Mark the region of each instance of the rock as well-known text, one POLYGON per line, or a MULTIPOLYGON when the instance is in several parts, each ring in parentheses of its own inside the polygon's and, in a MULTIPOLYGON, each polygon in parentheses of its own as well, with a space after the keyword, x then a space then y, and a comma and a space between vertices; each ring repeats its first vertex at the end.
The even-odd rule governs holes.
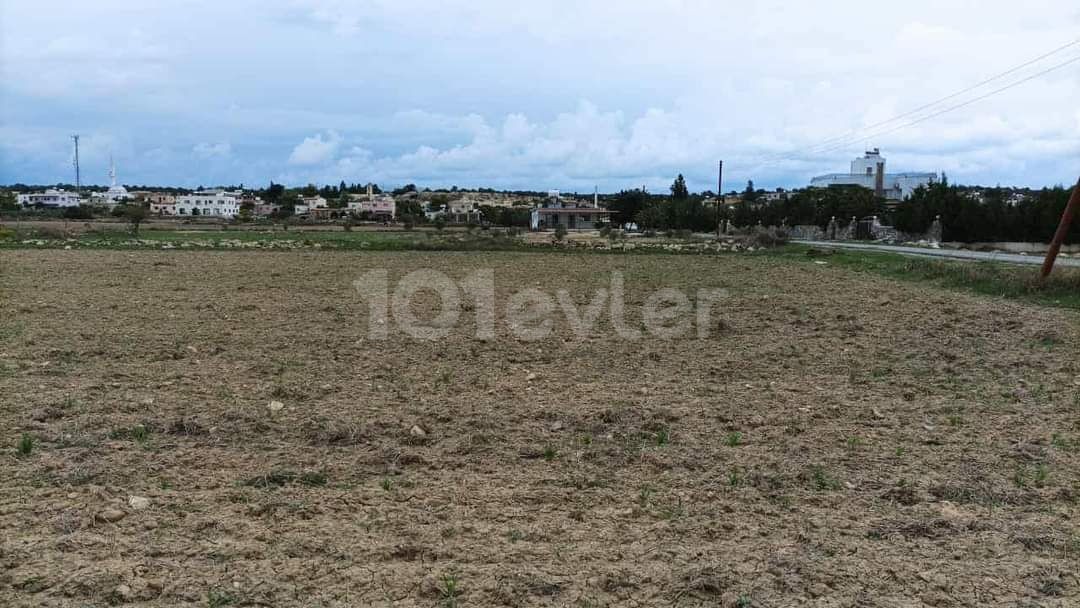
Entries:
POLYGON ((128 500, 128 504, 132 509, 137 511, 146 509, 150 506, 150 502, 149 498, 144 497, 140 496, 130 496, 128 500))
POLYGON ((118 599, 126 601, 131 599, 133 595, 131 587, 125 584, 121 584, 114 588, 113 595, 118 599))
POLYGON ((115 523, 123 519, 126 515, 125 511, 113 508, 102 510, 97 516, 99 520, 111 523, 115 523))
POLYGON ((426 437, 427 433, 424 429, 417 425, 413 425, 410 430, 410 435, 414 437, 421 438, 426 437))
POLYGON ((268 405, 267 408, 271 415, 275 414, 280 411, 284 409, 284 405, 281 401, 271 400, 268 405))
POLYGON ((564 424, 560 421, 555 421, 557 422, 552 423, 550 427, 552 431, 560 431, 564 428, 564 424))
POLYGON ((537 379, 538 377, 536 373, 531 372, 526 375, 526 381, 532 381, 537 379))

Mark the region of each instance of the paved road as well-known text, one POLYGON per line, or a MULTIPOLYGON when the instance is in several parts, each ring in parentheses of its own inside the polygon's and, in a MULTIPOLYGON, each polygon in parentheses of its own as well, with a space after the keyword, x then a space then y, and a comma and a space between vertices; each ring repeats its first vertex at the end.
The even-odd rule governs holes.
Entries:
MULTIPOLYGON (((917 247, 884 245, 865 243, 857 243, 830 241, 814 241, 796 240, 801 244, 823 247, 889 252, 898 254, 914 256, 1000 262, 1033 265, 1041 265, 1044 259, 1044 255, 1040 254, 1021 255, 1017 254, 984 252, 949 249, 933 249, 917 247)), ((1080 257, 1059 257, 1055 265, 1060 266, 1080 267, 1080 257)))

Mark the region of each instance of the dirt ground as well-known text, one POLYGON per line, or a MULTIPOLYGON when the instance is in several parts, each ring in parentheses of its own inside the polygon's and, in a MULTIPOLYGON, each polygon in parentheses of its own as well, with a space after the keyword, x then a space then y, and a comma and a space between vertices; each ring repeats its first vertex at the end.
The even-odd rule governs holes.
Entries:
MULTIPOLYGON (((826 265, 791 263, 759 255, 688 256, 551 253, 19 251, 0 251, 0 605, 7 606, 851 606, 1080 606, 1080 333, 1073 313, 899 284, 826 265), (728 288, 710 337, 631 341, 615 337, 605 315, 591 335, 577 340, 560 320, 554 338, 537 342, 514 339, 501 321, 495 340, 475 340, 469 305, 450 337, 427 343, 392 332, 385 342, 368 337, 367 305, 352 287, 353 280, 382 267, 394 278, 427 267, 461 278, 479 268, 493 269, 500 303, 520 288, 567 289, 583 303, 619 269, 625 277, 630 315, 654 289, 728 288)), ((424 291, 415 305, 432 315, 437 301, 424 291)))

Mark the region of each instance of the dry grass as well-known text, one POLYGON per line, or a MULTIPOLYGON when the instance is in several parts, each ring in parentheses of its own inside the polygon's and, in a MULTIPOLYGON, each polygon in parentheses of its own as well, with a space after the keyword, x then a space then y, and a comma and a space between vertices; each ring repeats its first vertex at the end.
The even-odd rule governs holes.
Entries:
POLYGON ((0 480, 0 604, 14 606, 144 605, 694 606, 875 605, 1074 605, 1079 602, 1080 500, 1079 337, 1074 313, 969 296, 837 268, 752 256, 692 257, 501 253, 149 252, 52 250, 0 253, 0 428, 8 430, 0 480), (546 342, 475 341, 468 321, 442 341, 368 340, 366 310, 350 283, 372 268, 387 268, 393 279, 417 268, 437 268, 459 278, 478 268, 494 268, 500 303, 516 288, 567 289, 582 302, 616 270, 624 272, 631 305, 656 288, 724 287, 731 291, 711 339, 629 342, 614 338, 604 322, 587 340, 572 340, 565 324, 546 342), (29 455, 18 456, 22 434, 36 438, 29 455), (150 506, 136 510, 128 497, 148 497, 150 506))

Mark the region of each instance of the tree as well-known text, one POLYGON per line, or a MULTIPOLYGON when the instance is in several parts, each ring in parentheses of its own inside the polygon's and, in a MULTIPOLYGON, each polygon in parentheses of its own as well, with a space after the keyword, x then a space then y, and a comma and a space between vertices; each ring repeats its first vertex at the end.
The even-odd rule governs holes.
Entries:
POLYGON ((62 216, 66 219, 71 219, 84 220, 93 219, 94 215, 93 208, 91 205, 79 204, 81 205, 63 208, 62 216))
POLYGON ((253 201, 247 200, 241 203, 239 213, 237 217, 238 221, 243 222, 248 222, 252 220, 254 216, 254 211, 255 205, 253 201))
POLYGON ((0 194, 0 212, 6 212, 17 211, 19 208, 16 195, 9 191, 2 191, 0 194))
POLYGON ((656 204, 650 204, 639 211, 633 219, 643 230, 656 230, 666 228, 666 218, 662 209, 656 204))
POLYGON ((531 214, 530 210, 521 208, 510 208, 504 207, 499 209, 497 224, 502 226, 511 227, 529 227, 531 214))
POLYGON ((672 200, 684 200, 689 198, 689 192, 686 185, 683 174, 679 174, 670 188, 672 200))
POLYGON ((433 219, 433 224, 437 231, 441 231, 445 229, 447 221, 444 215, 438 215, 433 219))
POLYGON ((125 217, 130 224, 132 233, 137 235, 141 222, 147 217, 147 209, 141 204, 132 204, 128 205, 124 205, 123 212, 123 217, 125 217))
POLYGON ((612 198, 608 205, 608 209, 613 210, 613 222, 620 225, 635 221, 636 216, 648 203, 650 199, 649 194, 643 190, 639 189, 621 191, 612 198))
POLYGON ((752 180, 749 180, 742 196, 742 200, 747 203, 752 203, 757 201, 758 197, 758 193, 756 189, 752 180))
POLYGON ((280 184, 276 184, 271 181, 269 186, 265 192, 263 197, 269 205, 278 204, 285 192, 284 186, 280 184))
POLYGON ((299 201, 299 196, 294 192, 286 191, 278 200, 278 208, 274 213, 274 218, 284 220, 289 218, 295 214, 295 209, 296 205, 299 201))
POLYGON ((481 214, 482 221, 488 224, 497 224, 500 214, 500 209, 491 205, 484 204, 479 206, 478 209, 481 214))
POLYGON ((343 190, 338 196, 328 200, 328 204, 330 208, 339 209, 347 209, 351 199, 348 193, 343 190))
POLYGON ((423 222, 425 217, 421 204, 418 200, 413 199, 398 201, 396 204, 397 217, 405 224, 406 229, 410 230, 416 224, 423 222))

